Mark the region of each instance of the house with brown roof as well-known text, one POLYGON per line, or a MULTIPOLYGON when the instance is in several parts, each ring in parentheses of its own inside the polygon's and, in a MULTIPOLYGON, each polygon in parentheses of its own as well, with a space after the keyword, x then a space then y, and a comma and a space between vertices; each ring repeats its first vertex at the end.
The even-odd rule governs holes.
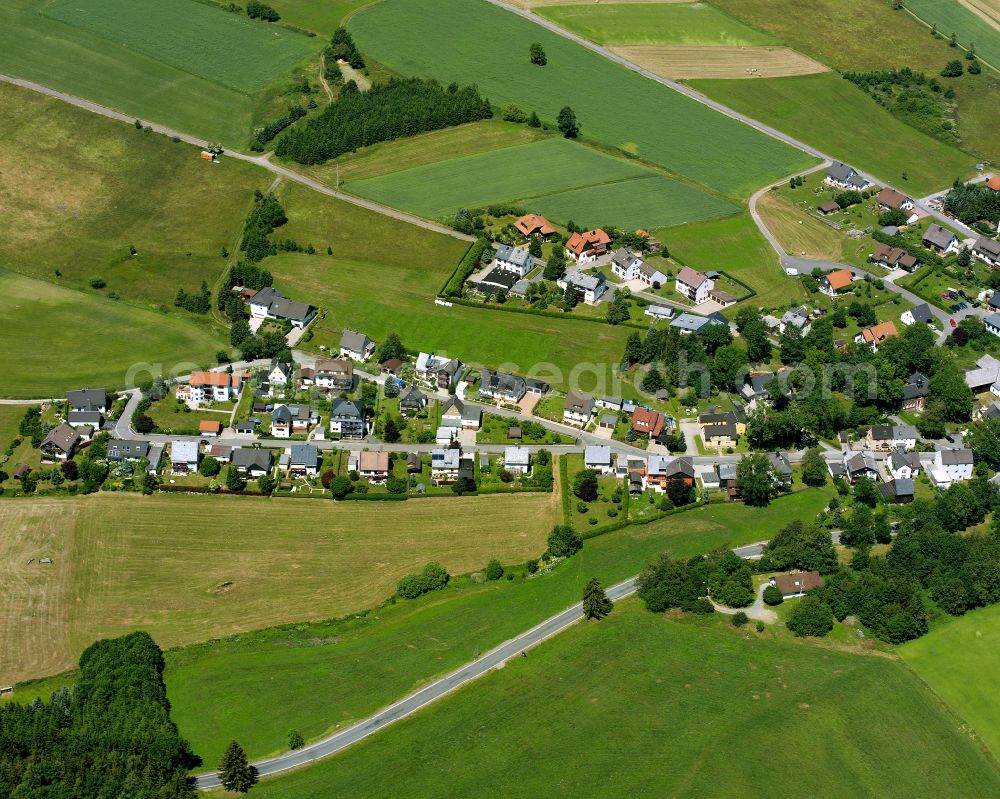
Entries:
POLYGON ((547 238, 557 233, 556 229, 545 217, 535 214, 526 214, 515 221, 514 226, 523 235, 529 238, 534 235, 538 235, 544 238, 547 238))
POLYGON ((693 302, 699 304, 708 300, 709 294, 714 288, 714 280, 702 273, 685 266, 678 272, 675 282, 675 290, 693 302))
POLYGON ((566 253, 576 262, 581 265, 595 260, 609 251, 611 240, 610 236, 600 228, 587 231, 573 233, 566 244, 566 253))
POLYGON ((811 590, 825 585, 825 581, 818 571, 810 571, 806 572, 794 572, 790 574, 781 574, 773 576, 769 579, 769 584, 778 588, 784 598, 800 597, 811 590))
POLYGON ((595 406, 594 398, 590 395, 576 390, 572 390, 568 392, 565 403, 563 416, 566 421, 585 425, 589 422, 595 406))
POLYGON ((986 187, 991 190, 1000 192, 1000 176, 996 176, 989 178, 986 182, 986 187))
POLYGON ((869 345, 874 352, 877 352, 879 345, 887 339, 899 335, 895 325, 893 321, 887 321, 865 329, 859 335, 855 337, 855 343, 861 344, 862 343, 869 345))
POLYGON ((898 210, 906 212, 911 212, 908 216, 906 224, 910 224, 920 218, 916 213, 912 213, 914 208, 914 204, 913 200, 894 189, 886 187, 881 190, 876 198, 876 203, 879 208, 883 210, 898 210))
POLYGON ((361 476, 372 482, 382 482, 388 477, 389 471, 389 453, 386 451, 361 451, 358 458, 358 470, 361 476))
POLYGON ((839 204, 830 200, 817 206, 817 210, 821 215, 828 216, 838 212, 842 209, 839 204))
POLYGON ((317 360, 314 369, 314 382, 317 387, 329 391, 347 392, 352 390, 354 386, 353 364, 348 358, 317 360))
POLYGON ((846 269, 832 271, 819 279, 819 290, 824 293, 830 296, 834 296, 838 293, 851 286, 853 279, 852 273, 846 269))
POLYGON ((631 425, 632 429, 639 435, 645 436, 650 439, 654 439, 659 436, 662 432, 666 423, 666 419, 665 415, 649 408, 641 407, 636 407, 632 414, 631 425))
POLYGON ((892 270, 899 268, 911 273, 920 265, 916 258, 903 249, 880 243, 869 257, 870 261, 887 269, 892 270))
POLYGON ((77 430, 67 424, 63 423, 50 430, 39 446, 42 460, 64 461, 71 457, 81 437, 77 430))

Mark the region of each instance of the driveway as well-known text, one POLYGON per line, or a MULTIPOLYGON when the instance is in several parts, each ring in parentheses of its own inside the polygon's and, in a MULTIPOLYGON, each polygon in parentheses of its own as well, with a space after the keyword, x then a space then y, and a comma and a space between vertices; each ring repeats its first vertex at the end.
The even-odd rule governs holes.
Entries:
POLYGON ((721 605, 710 599, 716 611, 725 615, 734 615, 741 611, 745 613, 749 618, 769 623, 773 623, 777 621, 778 617, 774 611, 767 607, 763 600, 763 593, 769 583, 765 583, 758 588, 756 598, 753 604, 747 608, 737 609, 731 608, 721 605))

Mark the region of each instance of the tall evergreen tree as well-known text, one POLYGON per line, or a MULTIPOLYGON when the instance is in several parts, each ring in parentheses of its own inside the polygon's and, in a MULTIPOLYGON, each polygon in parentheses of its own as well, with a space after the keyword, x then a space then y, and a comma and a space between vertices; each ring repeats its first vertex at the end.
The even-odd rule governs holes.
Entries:
POLYGON ((613 608, 613 602, 609 599, 597 578, 593 577, 587 583, 583 592, 583 610, 586 619, 600 619, 606 617, 613 608))
POLYGON ((230 791, 245 793, 256 783, 257 779, 255 770, 250 764, 242 747, 234 739, 228 747, 224 754, 219 770, 220 777, 223 787, 230 791))
POLYGON ((574 139, 578 137, 580 132, 580 128, 575 113, 571 107, 567 106, 560 110, 557 119, 557 127, 563 134, 565 138, 574 139))

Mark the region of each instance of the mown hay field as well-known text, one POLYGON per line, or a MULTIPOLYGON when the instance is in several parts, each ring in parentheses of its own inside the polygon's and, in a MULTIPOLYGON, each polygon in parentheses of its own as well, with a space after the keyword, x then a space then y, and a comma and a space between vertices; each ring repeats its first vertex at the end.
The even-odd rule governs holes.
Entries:
POLYGON ((773 78, 822 73, 829 71, 827 67, 789 48, 783 47, 752 47, 717 45, 635 45, 612 47, 613 51, 636 64, 664 77, 679 79, 705 78, 740 79, 773 78))

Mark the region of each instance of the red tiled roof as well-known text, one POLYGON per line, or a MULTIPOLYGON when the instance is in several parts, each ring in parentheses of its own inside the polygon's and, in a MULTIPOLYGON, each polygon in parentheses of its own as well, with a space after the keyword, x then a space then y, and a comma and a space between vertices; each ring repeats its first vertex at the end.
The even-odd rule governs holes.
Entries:
POLYGON ((986 186, 990 189, 996 191, 1000 191, 1000 176, 995 176, 986 181, 986 186))
POLYGON ((566 248, 578 256, 589 249, 598 249, 602 247, 606 247, 611 243, 611 238, 606 232, 601 229, 593 229, 595 230, 574 233, 567 242, 566 248))
POLYGON ((202 420, 199 424, 199 430, 203 433, 217 433, 221 432, 222 428, 221 422, 212 420, 202 420))
POLYGON ((888 321, 876 325, 862 331, 863 338, 866 343, 877 343, 891 337, 899 334, 893 321, 888 321))
POLYGON ((242 374, 219 372, 200 371, 192 373, 189 381, 191 386, 199 387, 204 386, 239 386, 242 374))
POLYGON ((517 229, 525 236, 530 236, 537 232, 543 236, 547 236, 556 232, 555 228, 545 217, 534 214, 526 214, 518 219, 514 224, 517 229))
POLYGON ((849 286, 853 280, 853 276, 849 270, 844 269, 831 272, 825 276, 831 288, 836 291, 849 286))
POLYGON ((641 407, 637 407, 633 413, 632 418, 632 425, 637 431, 649 433, 653 437, 659 435, 662 430, 665 420, 664 415, 654 410, 641 407))

